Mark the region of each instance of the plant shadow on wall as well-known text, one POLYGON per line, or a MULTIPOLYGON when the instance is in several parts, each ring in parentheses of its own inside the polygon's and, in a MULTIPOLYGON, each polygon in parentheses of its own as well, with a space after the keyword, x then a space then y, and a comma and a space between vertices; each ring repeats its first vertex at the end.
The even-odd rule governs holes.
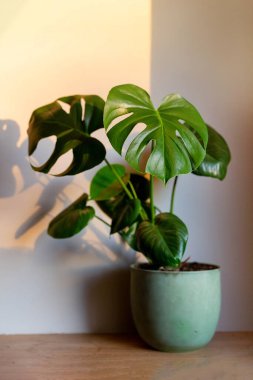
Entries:
POLYGON ((8 119, 0 119, 0 142, 1 166, 0 198, 5 198, 14 196, 18 191, 23 191, 37 182, 35 176, 31 174, 27 159, 27 141, 25 141, 20 145, 18 145, 20 137, 20 127, 14 120, 8 119), (21 186, 18 185, 18 178, 21 179, 21 186))
MULTIPOLYGON (((0 188, 0 197, 11 203, 11 208, 15 207, 15 197, 21 197, 35 186, 34 191, 38 193, 36 205, 30 208, 31 204, 27 205, 26 220, 15 229, 15 239, 21 242, 19 247, 0 248, 1 254, 6 259, 1 265, 8 265, 8 260, 14 260, 20 263, 19 274, 24 282, 34 281, 33 273, 37 273, 35 281, 41 282, 41 286, 47 288, 48 284, 43 284, 43 275, 52 278, 51 289, 54 294, 63 282, 69 286, 65 293, 66 314, 76 301, 76 310, 82 309, 83 324, 79 329, 90 332, 107 331, 129 331, 132 327, 129 303, 129 272, 126 268, 133 262, 133 253, 129 248, 122 246, 116 236, 112 236, 108 243, 107 227, 90 223, 90 239, 85 239, 86 229, 72 239, 61 241, 53 239, 45 234, 45 220, 55 214, 54 208, 57 202, 63 208, 71 202, 71 191, 84 191, 79 183, 73 184, 73 177, 56 178, 31 171, 29 162, 27 158, 28 143, 27 138, 20 143, 20 126, 12 119, 1 119, 0 124, 1 179, 0 188), (32 228, 35 235, 34 249, 23 248, 21 238, 29 235, 32 228), (66 191, 69 186, 74 186, 70 190, 66 191), (36 226, 40 227, 34 230, 36 226)), ((53 143, 48 139, 48 150, 52 151, 53 143)), ((40 163, 42 159, 39 153, 36 158, 40 163)), ((31 287, 36 291, 36 286, 31 282, 31 287)), ((61 298, 63 294, 58 294, 56 298, 61 298)), ((47 307, 46 301, 41 301, 47 307)), ((45 156, 45 151, 40 153, 45 156)), ((10 221, 11 225, 16 224, 10 221)))
POLYGON ((40 175, 35 175, 31 172, 29 162, 27 158, 28 141, 26 139, 20 143, 20 128, 16 121, 9 119, 2 119, 0 122, 0 141, 1 167, 0 198, 9 198, 22 193, 38 183, 42 186, 42 191, 38 200, 34 214, 30 216, 16 232, 15 236, 17 239, 25 233, 47 215, 52 210, 55 205, 57 197, 60 197, 63 203, 66 203, 70 200, 64 197, 63 190, 70 182, 71 178, 66 179, 60 183, 49 178, 45 182, 45 177, 40 175))

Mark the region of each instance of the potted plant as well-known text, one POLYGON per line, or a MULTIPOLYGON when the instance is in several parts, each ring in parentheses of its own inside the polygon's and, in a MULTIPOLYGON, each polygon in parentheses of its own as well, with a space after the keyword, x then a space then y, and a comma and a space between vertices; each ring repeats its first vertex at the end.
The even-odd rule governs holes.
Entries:
POLYGON ((229 149, 223 137, 212 128, 205 123, 195 107, 177 93, 166 96, 158 108, 154 107, 147 92, 135 85, 126 84, 112 88, 105 103, 101 98, 95 95, 79 95, 60 98, 54 102, 35 110, 31 117, 28 130, 29 144, 29 155, 32 155, 41 139, 51 136, 56 136, 55 148, 48 160, 42 166, 31 166, 36 171, 48 173, 58 159, 70 149, 73 153, 73 158, 69 167, 59 176, 74 175, 94 167, 104 162, 104 166, 98 170, 91 181, 89 193, 85 193, 52 220, 49 225, 48 234, 55 238, 68 238, 80 232, 95 217, 108 225, 110 234, 119 233, 123 240, 146 257, 146 263, 136 264, 131 267, 131 300, 133 316, 139 334, 148 344, 157 349, 165 351, 183 351, 195 349, 203 346, 209 342, 215 332, 220 310, 220 271, 218 266, 204 263, 189 263, 183 259, 188 237, 188 231, 184 222, 174 214, 174 198, 178 176, 189 173, 216 178, 221 180, 225 177, 230 158, 229 149), (169 180, 173 180, 173 185, 169 210, 162 212, 155 206, 154 195, 154 179, 162 180, 166 186, 169 180), (120 154, 124 156, 131 172, 123 165, 110 163, 106 156, 106 150, 102 142, 91 135, 100 128, 104 128, 112 147, 120 154), (95 209, 92 205, 94 201, 110 219, 110 223, 97 216, 95 209), (133 130, 138 123, 144 125, 143 130, 133 133, 133 130), (63 103, 69 107, 69 112, 62 108, 63 103), (129 144, 126 153, 122 153, 127 143, 129 144))

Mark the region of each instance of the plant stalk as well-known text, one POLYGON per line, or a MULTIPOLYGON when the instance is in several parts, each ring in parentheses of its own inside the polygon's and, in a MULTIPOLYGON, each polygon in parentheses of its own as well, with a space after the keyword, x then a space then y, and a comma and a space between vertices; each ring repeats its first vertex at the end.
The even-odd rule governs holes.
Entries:
POLYGON ((138 197, 135 190, 133 185, 130 179, 128 183, 131 189, 133 195, 135 199, 138 199, 138 197))
POLYGON ((173 215, 174 211, 174 206, 175 194, 178 178, 178 177, 177 175, 174 179, 172 191, 171 197, 170 208, 170 213, 172 213, 173 215))
POLYGON ((118 174, 116 170, 114 168, 109 162, 106 158, 104 160, 111 170, 126 193, 130 199, 134 199, 133 195, 131 193, 122 179, 118 174))
MULTIPOLYGON (((155 220, 155 214, 154 197, 154 176, 150 174, 150 199, 151 217, 151 223, 154 224, 155 220)), ((154 148, 154 142, 152 139, 151 152, 151 154, 154 148)))
POLYGON ((153 225, 155 220, 155 215, 154 198, 154 176, 152 175, 150 175, 150 201, 151 217, 151 221, 153 225))
MULTIPOLYGON (((132 193, 130 191, 122 179, 118 174, 117 172, 107 159, 105 157, 105 160, 104 160, 115 176, 118 181, 121 185, 124 190, 130 199, 138 199, 138 198, 133 185, 130 180, 129 183, 132 193)), ((144 209, 142 208, 141 207, 140 214, 140 215, 142 219, 143 220, 147 219, 147 215, 144 209)))
POLYGON ((95 218, 99 220, 109 227, 110 227, 112 226, 103 219, 96 215, 95 214, 95 218))

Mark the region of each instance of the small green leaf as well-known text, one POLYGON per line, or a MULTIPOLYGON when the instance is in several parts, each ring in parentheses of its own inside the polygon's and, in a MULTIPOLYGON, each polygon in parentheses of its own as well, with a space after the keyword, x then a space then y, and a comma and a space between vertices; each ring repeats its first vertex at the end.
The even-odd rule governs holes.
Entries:
MULTIPOLYGON (((150 190, 150 185, 149 180, 142 175, 130 173, 130 181, 131 181, 139 199, 142 201, 142 204, 146 212, 151 207, 148 207, 144 201, 149 198, 150 190)), ((112 218, 113 216, 114 209, 126 203, 129 199, 127 195, 125 193, 123 189, 122 192, 121 192, 115 196, 109 199, 100 201, 96 201, 98 205, 105 214, 112 218)), ((128 189, 131 191, 129 184, 128 185, 128 189)))
POLYGON ((187 228, 183 222, 176 216, 170 213, 161 213, 156 216, 154 225, 148 221, 141 222, 137 230, 137 240, 139 249, 145 256, 151 260, 154 265, 161 266, 177 267, 179 266, 185 250, 188 237, 188 233, 187 228))
POLYGON ((121 155, 123 146, 134 127, 139 123, 144 123, 147 127, 131 140, 124 159, 137 171, 141 171, 140 164, 141 157, 148 145, 152 142, 153 148, 147 161, 145 171, 162 180, 166 183, 169 179, 177 175, 189 173, 197 167, 205 157, 205 153, 208 137, 206 125, 195 107, 186 100, 177 94, 173 94, 166 96, 157 110, 151 101, 148 93, 140 87, 131 84, 127 84, 114 87, 110 92, 105 105, 104 114, 104 124, 109 140, 116 151, 121 155), (126 117, 122 120, 118 121, 117 119, 125 115, 126 117))
POLYGON ((139 223, 137 221, 130 226, 126 228, 122 231, 121 230, 120 235, 124 241, 128 243, 128 244, 133 250, 138 251, 138 248, 136 236, 136 231, 139 223))
POLYGON ((128 200, 114 209, 112 220, 111 230, 111 234, 118 232, 131 225, 135 222, 140 212, 141 206, 141 201, 138 199, 128 199, 128 200))
MULTIPOLYGON (((93 178, 90 187, 90 195, 92 199, 98 201, 103 200, 107 200, 119 194, 123 190, 121 185, 110 168, 109 166, 105 166, 98 171, 93 178)), ((130 175, 126 173, 126 170, 124 166, 117 164, 110 165, 117 173, 122 179, 125 184, 129 181, 130 175)))
POLYGON ((54 238, 68 238, 78 233, 85 227, 86 227, 90 220, 94 217, 95 213, 94 209, 92 207, 86 206, 88 195, 84 194, 54 218, 50 223, 48 229, 48 234, 54 238))
POLYGON ((98 140, 90 136, 91 132, 103 127, 103 113, 104 101, 97 96, 93 95, 90 96, 80 95, 60 98, 54 102, 39 108, 34 111, 30 119, 28 131, 29 145, 29 155, 32 155, 41 140, 47 137, 56 136, 56 141, 54 150, 46 162, 40 166, 31 166, 34 170, 45 173, 48 173, 53 166, 61 156, 71 150, 73 154, 73 159, 69 167, 64 171, 57 175, 61 176, 78 174, 97 165, 104 160, 106 152, 102 143, 98 140), (70 113, 65 112, 58 101, 60 101, 70 105, 70 113), (85 101, 85 118, 87 115, 87 121, 83 116, 81 101, 85 101))
POLYGON ((231 158, 230 150, 224 138, 216 131, 212 127, 208 126, 208 135, 209 135, 205 158, 204 159, 198 168, 193 171, 193 175, 194 174, 201 176, 211 177, 216 178, 222 180, 225 178, 227 172, 227 168, 231 158))
POLYGON ((114 197, 107 200, 97 201, 96 202, 99 207, 105 214, 111 218, 113 217, 113 214, 116 207, 122 203, 123 203, 128 199, 129 199, 124 193, 120 193, 120 194, 114 197))

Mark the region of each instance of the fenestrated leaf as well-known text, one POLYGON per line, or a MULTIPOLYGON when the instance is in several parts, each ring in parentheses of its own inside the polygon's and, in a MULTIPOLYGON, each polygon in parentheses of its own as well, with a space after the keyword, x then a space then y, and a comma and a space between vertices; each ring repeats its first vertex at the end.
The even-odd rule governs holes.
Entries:
POLYGON ((111 234, 113 234, 120 231, 124 229, 125 227, 130 226, 135 222, 140 212, 141 208, 141 201, 138 199, 128 199, 124 204, 120 204, 117 208, 114 209, 112 220, 111 229, 111 234))
POLYGON ((103 113, 105 101, 102 98, 96 95, 77 95, 75 96, 71 96, 63 97, 59 98, 59 100, 70 105, 71 106, 70 113, 73 113, 72 118, 76 118, 76 124, 79 124, 82 130, 87 133, 90 134, 96 130, 103 128, 103 113), (85 107, 84 118, 82 118, 81 99, 85 100, 85 107), (77 107, 78 112, 75 111, 75 107, 77 107))
POLYGON ((160 213, 155 218, 155 223, 153 224, 148 221, 141 222, 137 230, 137 240, 139 249, 145 256, 151 260, 153 264, 159 267, 161 266, 168 267, 177 267, 179 266, 185 250, 188 237, 188 231, 186 226, 178 217, 171 213, 160 213))
MULTIPOLYGON (((92 199, 97 201, 102 200, 106 200, 116 196, 117 195, 122 192, 123 189, 122 186, 109 166, 105 166, 98 171, 93 178, 91 182, 90 189, 90 196, 92 199)), ((123 181, 126 185, 129 180, 130 176, 131 175, 126 173, 126 168, 122 165, 116 164, 110 165, 113 169, 123 181)))
POLYGON ((204 176, 216 178, 222 180, 225 178, 227 172, 227 168, 231 158, 230 150, 224 138, 216 131, 212 127, 208 126, 208 142, 206 151, 206 155, 204 159, 198 168, 193 171, 192 173, 200 176, 204 176))
POLYGON ((154 146, 146 164, 145 171, 161 179, 166 183, 171 178, 177 175, 191 172, 194 169, 199 166, 205 155, 205 150, 208 137, 206 125, 195 107, 186 100, 177 94, 167 95, 157 110, 155 109, 147 92, 139 87, 129 84, 114 87, 110 92, 105 105, 104 114, 104 123, 108 137, 113 147, 121 154, 123 146, 126 140, 137 123, 145 123, 146 128, 135 137, 132 140, 127 150, 125 158, 132 167, 137 171, 141 171, 139 164, 142 154, 151 141, 154 146), (117 118, 126 115, 123 120, 117 122, 117 118), (114 122, 113 126, 110 125, 114 122))
POLYGON ((39 142, 44 138, 52 136, 56 136, 56 141, 54 150, 48 160, 42 166, 32 166, 33 169, 40 172, 48 173, 59 158, 68 151, 72 150, 73 155, 73 159, 68 168, 58 175, 60 176, 67 175, 73 175, 89 169, 99 164, 105 157, 106 152, 102 143, 98 140, 90 136, 91 132, 103 127, 103 112, 104 102, 100 97, 93 95, 78 95, 60 98, 54 102, 39 108, 34 111, 29 122, 28 134, 29 142, 29 155, 33 154, 37 147, 39 142), (59 101, 66 103, 70 105, 70 112, 68 113, 60 106, 59 101), (85 101, 85 107, 84 118, 81 104, 81 100, 85 101))
POLYGON ((86 206, 88 195, 84 194, 54 218, 50 223, 48 229, 48 234, 55 238, 67 238, 72 236, 78 233, 85 227, 86 227, 90 220, 94 217, 95 213, 94 209, 90 206, 86 206))

